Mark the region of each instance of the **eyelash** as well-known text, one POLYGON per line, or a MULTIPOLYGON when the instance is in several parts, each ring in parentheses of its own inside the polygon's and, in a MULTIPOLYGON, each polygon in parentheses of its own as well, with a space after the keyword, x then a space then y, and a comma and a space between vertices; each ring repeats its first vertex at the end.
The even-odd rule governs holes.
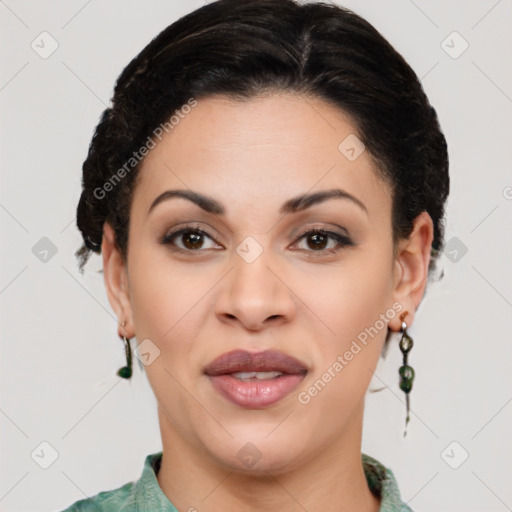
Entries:
MULTIPOLYGON (((315 250, 307 250, 312 257, 324 256, 329 254, 333 254, 337 252, 342 248, 354 245, 350 238, 335 232, 319 228, 313 228, 301 234, 295 243, 303 239, 316 234, 325 236, 336 241, 338 246, 335 248, 315 250)), ((183 249, 173 244, 173 241, 183 234, 194 234, 206 237, 214 241, 213 237, 203 230, 194 226, 186 226, 176 231, 167 234, 162 238, 161 242, 163 245, 167 245, 175 252, 190 254, 203 252, 206 249, 183 249)))

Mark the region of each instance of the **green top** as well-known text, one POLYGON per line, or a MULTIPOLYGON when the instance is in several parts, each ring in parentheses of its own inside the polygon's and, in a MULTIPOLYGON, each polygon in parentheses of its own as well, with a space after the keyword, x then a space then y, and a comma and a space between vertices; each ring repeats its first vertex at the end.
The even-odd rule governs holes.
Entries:
MULTIPOLYGON (((101 492, 95 496, 78 501, 62 512, 178 512, 162 491, 159 486, 156 476, 160 467, 162 452, 147 455, 141 477, 137 482, 130 482, 114 490, 101 492)), ((402 502, 395 478, 391 470, 386 468, 370 456, 362 454, 363 467, 370 490, 382 499, 379 512, 413 512, 410 508, 402 502)))

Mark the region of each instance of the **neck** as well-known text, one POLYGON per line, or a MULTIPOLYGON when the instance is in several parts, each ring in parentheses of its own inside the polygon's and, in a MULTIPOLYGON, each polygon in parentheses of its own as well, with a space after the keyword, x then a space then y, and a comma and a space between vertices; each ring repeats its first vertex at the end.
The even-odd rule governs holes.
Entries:
POLYGON ((163 444, 163 457, 157 478, 160 488, 178 510, 207 512, 211 511, 238 512, 268 511, 297 512, 307 510, 311 512, 346 512, 356 510, 363 512, 379 512, 380 500, 369 490, 361 460, 361 442, 362 408, 343 434, 308 461, 288 472, 276 474, 269 472, 257 475, 242 473, 222 465, 188 443, 178 434, 159 408, 159 418, 163 444))

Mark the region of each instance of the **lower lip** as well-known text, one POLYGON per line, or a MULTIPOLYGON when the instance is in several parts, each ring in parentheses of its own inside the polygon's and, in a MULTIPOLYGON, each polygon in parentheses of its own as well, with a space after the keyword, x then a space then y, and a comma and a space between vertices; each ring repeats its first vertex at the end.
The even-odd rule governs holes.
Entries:
POLYGON ((288 374, 277 378, 265 380, 249 380, 245 381, 235 378, 230 375, 209 376, 209 377, 215 389, 228 400, 241 407, 256 409, 264 408, 273 404, 279 401, 296 389, 304 377, 304 375, 294 374, 288 374))

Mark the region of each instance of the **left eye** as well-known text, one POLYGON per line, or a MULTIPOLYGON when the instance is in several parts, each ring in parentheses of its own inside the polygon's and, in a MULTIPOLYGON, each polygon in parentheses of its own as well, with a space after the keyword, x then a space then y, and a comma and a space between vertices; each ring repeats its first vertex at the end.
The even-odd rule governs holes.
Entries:
POLYGON ((300 249, 311 250, 314 252, 320 252, 324 251, 333 252, 342 246, 348 246, 353 244, 348 237, 338 234, 339 233, 323 230, 316 229, 306 232, 298 239, 306 243, 307 247, 299 247, 300 249))

